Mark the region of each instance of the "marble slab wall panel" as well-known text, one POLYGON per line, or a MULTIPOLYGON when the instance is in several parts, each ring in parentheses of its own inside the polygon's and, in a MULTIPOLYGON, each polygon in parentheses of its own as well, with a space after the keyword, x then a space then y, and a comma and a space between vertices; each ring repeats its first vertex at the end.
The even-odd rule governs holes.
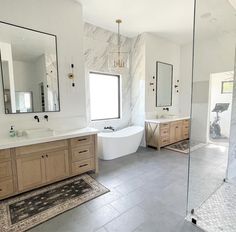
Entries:
POLYGON ((139 35, 132 40, 131 64, 131 75, 132 79, 131 88, 131 120, 132 124, 143 126, 144 126, 145 114, 145 42, 144 37, 143 35, 139 35))
MULTIPOLYGON (((117 120, 109 120, 93 122, 90 122, 90 115, 89 111, 90 107, 89 94, 89 89, 88 80, 90 71, 94 71, 108 73, 115 73, 109 69, 108 64, 108 58, 109 52, 116 50, 117 44, 117 34, 112 32, 93 25, 85 22, 84 27, 84 51, 85 67, 85 71, 87 95, 87 116, 89 125, 95 127, 102 130, 104 126, 112 126, 116 128, 121 128, 126 126, 130 123, 131 113, 131 85, 130 68, 122 72, 115 72, 121 75, 122 87, 122 118, 117 120)), ((121 36, 121 50, 129 52, 131 51, 131 39, 127 37, 121 36)))

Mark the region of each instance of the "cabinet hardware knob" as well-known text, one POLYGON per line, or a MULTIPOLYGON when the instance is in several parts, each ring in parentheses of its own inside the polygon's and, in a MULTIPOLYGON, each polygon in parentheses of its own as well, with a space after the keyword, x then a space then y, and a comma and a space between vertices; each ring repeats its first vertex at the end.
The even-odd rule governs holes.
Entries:
POLYGON ((48 155, 46 155, 46 158, 48 158, 48 155))
POLYGON ((0 191, 3 191, 1 188, 0 191))
POLYGON ((42 155, 42 158, 44 158, 44 155, 42 155))

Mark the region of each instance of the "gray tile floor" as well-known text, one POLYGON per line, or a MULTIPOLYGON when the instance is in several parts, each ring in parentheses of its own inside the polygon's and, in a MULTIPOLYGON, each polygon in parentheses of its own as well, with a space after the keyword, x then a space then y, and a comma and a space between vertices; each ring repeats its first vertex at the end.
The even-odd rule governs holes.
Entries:
MULTIPOLYGON (((100 172, 96 179, 112 191, 83 205, 56 217, 30 230, 32 232, 76 232, 88 232, 92 231, 101 232, 153 232, 197 232, 202 231, 184 220, 186 210, 187 194, 188 155, 166 150, 157 151, 149 148, 140 148, 137 153, 111 161, 100 161, 100 172)), ((219 166, 223 161, 216 162, 216 159, 213 164, 207 154, 211 155, 207 147, 205 147, 196 151, 196 158, 192 157, 196 166, 195 172, 209 169, 207 165, 214 169, 214 165, 219 166), (203 154, 203 161, 197 154, 203 154), (202 168, 197 170, 198 163, 202 168)), ((217 158, 222 158, 218 153, 217 158)), ((219 148, 215 149, 220 153, 219 148)))

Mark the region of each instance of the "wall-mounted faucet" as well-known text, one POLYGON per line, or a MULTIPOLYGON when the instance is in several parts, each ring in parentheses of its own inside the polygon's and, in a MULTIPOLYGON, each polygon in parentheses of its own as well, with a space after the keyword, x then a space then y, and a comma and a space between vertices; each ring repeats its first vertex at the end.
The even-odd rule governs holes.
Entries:
POLYGON ((115 131, 114 127, 110 126, 106 127, 104 127, 105 131, 107 129, 114 131, 115 131))
POLYGON ((163 108, 163 111, 165 111, 165 110, 169 112, 169 108, 167 107, 163 108))
POLYGON ((48 115, 44 115, 44 118, 47 122, 49 118, 49 116, 48 115))
POLYGON ((34 119, 38 121, 38 124, 40 122, 39 118, 36 114, 34 117, 34 119))

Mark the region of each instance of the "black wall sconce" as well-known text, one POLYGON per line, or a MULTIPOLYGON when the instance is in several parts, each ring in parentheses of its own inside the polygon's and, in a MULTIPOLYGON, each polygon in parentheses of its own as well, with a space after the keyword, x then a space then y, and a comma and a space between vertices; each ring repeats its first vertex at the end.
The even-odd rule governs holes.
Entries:
POLYGON ((178 90, 179 86, 179 80, 177 80, 177 84, 174 85, 174 89, 175 88, 177 93, 179 93, 179 88, 178 90))
POLYGON ((74 64, 71 64, 71 73, 68 74, 68 77, 71 81, 72 79, 72 87, 75 87, 75 83, 74 78, 75 80, 74 69, 74 64))

